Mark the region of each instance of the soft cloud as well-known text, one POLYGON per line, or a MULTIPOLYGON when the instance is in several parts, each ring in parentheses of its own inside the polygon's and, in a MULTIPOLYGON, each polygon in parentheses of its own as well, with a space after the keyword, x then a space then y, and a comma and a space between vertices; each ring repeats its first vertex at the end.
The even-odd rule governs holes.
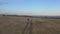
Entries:
POLYGON ((0 5, 4 5, 9 3, 8 2, 0 2, 0 5))
POLYGON ((4 5, 10 3, 19 2, 23 2, 25 0, 0 0, 0 5, 4 5))

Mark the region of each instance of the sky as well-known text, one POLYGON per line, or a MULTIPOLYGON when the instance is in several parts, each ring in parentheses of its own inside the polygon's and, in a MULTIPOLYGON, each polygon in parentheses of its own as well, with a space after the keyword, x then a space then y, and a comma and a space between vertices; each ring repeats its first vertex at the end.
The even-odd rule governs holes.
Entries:
POLYGON ((51 16, 60 16, 60 0, 0 0, 0 14, 9 14, 22 15, 43 15, 46 16, 44 15, 51 16))

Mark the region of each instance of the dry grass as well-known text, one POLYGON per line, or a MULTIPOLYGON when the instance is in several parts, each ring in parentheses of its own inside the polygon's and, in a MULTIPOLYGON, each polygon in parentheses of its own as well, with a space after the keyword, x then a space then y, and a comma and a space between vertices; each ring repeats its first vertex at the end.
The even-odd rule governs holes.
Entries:
MULTIPOLYGON (((26 18, 27 20, 27 17, 18 17, 6 16, 0 16, 0 34, 21 34, 27 22, 26 18)), ((44 19, 36 18, 32 18, 32 20, 33 26, 32 24, 33 30, 32 29, 33 33, 31 34, 60 34, 60 19, 44 19)))

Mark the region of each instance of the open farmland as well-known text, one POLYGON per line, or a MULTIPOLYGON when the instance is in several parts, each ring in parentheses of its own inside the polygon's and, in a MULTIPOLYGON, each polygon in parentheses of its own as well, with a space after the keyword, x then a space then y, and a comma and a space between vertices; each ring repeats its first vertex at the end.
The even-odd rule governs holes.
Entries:
MULTIPOLYGON (((27 22, 29 23, 27 20, 28 17, 23 17, 11 16, 0 16, 0 34, 20 34, 24 33, 23 31, 27 22)), ((32 34, 60 34, 60 19, 49 19, 43 18, 45 19, 41 18, 32 18, 32 34)), ((29 33, 27 31, 27 33, 27 34, 29 33)), ((27 28, 27 30, 28 30, 28 29, 27 28)), ((26 34, 26 33, 25 33, 25 34, 26 34)))

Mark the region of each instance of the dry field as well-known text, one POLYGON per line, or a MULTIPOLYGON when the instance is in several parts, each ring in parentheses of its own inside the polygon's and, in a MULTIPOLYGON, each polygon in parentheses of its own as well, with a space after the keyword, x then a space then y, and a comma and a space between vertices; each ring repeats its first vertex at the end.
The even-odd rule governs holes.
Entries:
MULTIPOLYGON (((0 16, 0 34, 22 34, 23 31, 27 22, 28 22, 27 19, 29 17, 21 17, 9 16, 0 16)), ((36 18, 32 18, 32 26, 33 30, 32 28, 32 34, 60 34, 60 19, 46 19, 36 18)), ((28 28, 27 30, 29 30, 28 28)), ((27 33, 28 33, 28 32, 27 31, 27 33)), ((25 34, 26 34, 26 33, 25 32, 25 34)))

